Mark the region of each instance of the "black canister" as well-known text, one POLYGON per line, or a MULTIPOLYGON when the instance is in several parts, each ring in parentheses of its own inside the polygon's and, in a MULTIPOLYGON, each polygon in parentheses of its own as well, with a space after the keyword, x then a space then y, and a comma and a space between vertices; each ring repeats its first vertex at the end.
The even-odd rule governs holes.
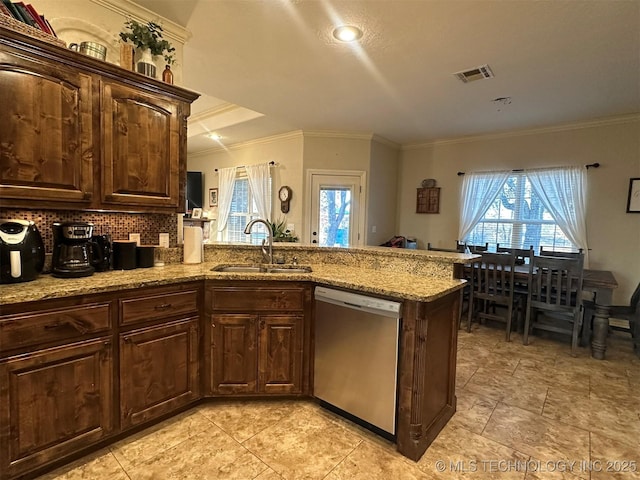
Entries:
POLYGON ((145 246, 137 246, 136 251, 137 263, 137 267, 142 268, 154 267, 155 247, 153 246, 143 245, 145 246))
POLYGON ((136 241, 113 241, 113 266, 114 270, 128 270, 136 268, 136 241))

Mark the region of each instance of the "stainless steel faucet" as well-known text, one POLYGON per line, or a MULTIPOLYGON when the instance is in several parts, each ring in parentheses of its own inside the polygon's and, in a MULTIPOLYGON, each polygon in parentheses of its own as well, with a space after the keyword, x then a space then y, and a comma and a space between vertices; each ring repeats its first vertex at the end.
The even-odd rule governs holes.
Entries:
POLYGON ((247 224, 244 230, 244 234, 250 234, 252 228, 256 223, 260 223, 264 224, 267 230, 268 234, 268 253, 265 247, 265 240, 263 239, 261 248, 263 259, 266 263, 273 264, 273 234, 272 229, 270 223, 263 219, 258 218, 251 221, 247 224))

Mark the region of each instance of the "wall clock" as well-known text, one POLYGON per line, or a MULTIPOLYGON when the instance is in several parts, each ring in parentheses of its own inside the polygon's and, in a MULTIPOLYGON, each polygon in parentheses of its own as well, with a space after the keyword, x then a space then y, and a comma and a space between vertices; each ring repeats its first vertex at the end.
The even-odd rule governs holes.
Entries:
POLYGON ((281 202, 281 213, 288 213, 290 208, 290 202, 292 195, 292 191, 290 187, 286 186, 282 186, 279 191, 279 198, 281 202))

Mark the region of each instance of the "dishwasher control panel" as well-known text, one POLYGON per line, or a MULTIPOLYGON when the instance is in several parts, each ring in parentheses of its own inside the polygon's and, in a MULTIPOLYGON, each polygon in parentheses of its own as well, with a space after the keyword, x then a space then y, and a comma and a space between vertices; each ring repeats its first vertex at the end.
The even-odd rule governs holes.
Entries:
POLYGON ((341 304, 357 308, 364 308, 388 313, 397 314, 400 312, 401 303, 363 295, 355 293, 337 290, 319 286, 315 288, 315 296, 316 300, 337 304, 341 304))

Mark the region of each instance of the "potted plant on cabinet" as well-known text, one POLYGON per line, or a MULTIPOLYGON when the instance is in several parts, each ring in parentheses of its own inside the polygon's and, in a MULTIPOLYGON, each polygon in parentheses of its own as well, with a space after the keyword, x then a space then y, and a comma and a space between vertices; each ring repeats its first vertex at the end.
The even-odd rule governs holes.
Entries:
POLYGON ((121 32, 119 35, 122 40, 126 42, 131 42, 136 48, 140 55, 140 59, 137 65, 137 71, 155 79, 155 65, 152 60, 154 56, 162 55, 166 63, 165 73, 163 73, 163 80, 173 82, 173 77, 169 67, 176 62, 174 55, 175 49, 167 40, 163 38, 163 30, 161 26, 153 22, 149 22, 145 24, 132 20, 125 21, 125 27, 128 31, 121 32))

